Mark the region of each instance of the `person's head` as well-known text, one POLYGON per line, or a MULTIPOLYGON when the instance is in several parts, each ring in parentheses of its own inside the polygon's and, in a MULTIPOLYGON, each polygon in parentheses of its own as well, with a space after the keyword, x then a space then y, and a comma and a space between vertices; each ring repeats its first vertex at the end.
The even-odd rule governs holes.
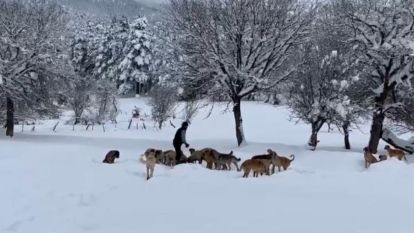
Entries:
POLYGON ((186 121, 182 123, 182 128, 187 129, 189 124, 188 123, 187 121, 186 121))

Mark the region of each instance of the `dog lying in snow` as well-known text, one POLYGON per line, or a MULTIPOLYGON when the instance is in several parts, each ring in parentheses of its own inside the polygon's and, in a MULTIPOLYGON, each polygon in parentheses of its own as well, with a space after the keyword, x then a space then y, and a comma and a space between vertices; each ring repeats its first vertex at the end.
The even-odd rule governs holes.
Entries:
POLYGON ((112 150, 108 152, 105 157, 103 161, 103 163, 113 164, 115 160, 115 159, 119 159, 120 155, 120 154, 118 150, 112 150))

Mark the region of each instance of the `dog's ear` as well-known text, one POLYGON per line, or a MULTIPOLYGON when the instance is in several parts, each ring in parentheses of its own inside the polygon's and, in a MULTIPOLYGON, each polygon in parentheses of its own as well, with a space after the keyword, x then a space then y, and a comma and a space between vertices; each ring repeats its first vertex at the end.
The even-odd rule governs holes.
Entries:
POLYGON ((229 155, 233 155, 233 150, 231 150, 229 154, 229 155))

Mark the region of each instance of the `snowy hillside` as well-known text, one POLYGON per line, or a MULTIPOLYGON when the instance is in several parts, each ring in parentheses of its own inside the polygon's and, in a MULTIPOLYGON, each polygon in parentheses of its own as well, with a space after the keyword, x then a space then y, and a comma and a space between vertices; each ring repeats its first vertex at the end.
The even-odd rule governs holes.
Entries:
MULTIPOLYGON (((265 152, 268 147, 283 155, 295 154, 296 158, 288 170, 271 176, 243 179, 241 172, 209 170, 199 164, 184 164, 171 168, 156 166, 154 177, 145 181, 145 166, 138 161, 138 157, 148 148, 172 149, 172 139, 176 129, 167 124, 163 130, 156 129, 153 123, 145 120, 146 130, 142 129, 142 122, 133 121, 131 129, 127 130, 132 109, 136 106, 146 113, 151 113, 144 99, 120 99, 122 111, 118 118, 118 125, 106 125, 104 133, 101 126, 95 126, 93 131, 82 126, 63 125, 68 113, 60 119, 56 132, 51 131, 57 120, 44 121, 35 126, 34 133, 26 125, 23 134, 18 126, 13 140, 0 134, 0 182, 2 186, 0 193, 0 232, 34 233, 53 233, 94 232, 98 233, 131 232, 158 233, 170 232, 191 233, 231 232, 248 233, 254 232, 269 233, 279 232, 286 233, 371 233, 410 233, 414 227, 412 217, 414 189, 412 183, 414 176, 413 158, 408 156, 408 163, 392 159, 371 166, 367 171, 364 167, 362 150, 370 134, 368 125, 351 132, 352 151, 343 150, 343 136, 337 132, 328 132, 324 127, 319 136, 320 144, 316 151, 310 151, 306 144, 310 133, 310 126, 289 121, 290 114, 286 108, 251 102, 243 102, 243 122, 248 144, 238 149, 234 136, 234 121, 232 112, 224 112, 226 105, 216 105, 210 118, 204 119, 210 109, 206 108, 199 113, 188 129, 187 138, 191 146, 197 149, 212 147, 224 153, 234 149, 234 154, 243 160, 265 152), (103 164, 102 159, 109 149, 119 149, 121 158, 112 165, 103 164)), ((174 124, 179 126, 181 114, 177 114, 174 124)))

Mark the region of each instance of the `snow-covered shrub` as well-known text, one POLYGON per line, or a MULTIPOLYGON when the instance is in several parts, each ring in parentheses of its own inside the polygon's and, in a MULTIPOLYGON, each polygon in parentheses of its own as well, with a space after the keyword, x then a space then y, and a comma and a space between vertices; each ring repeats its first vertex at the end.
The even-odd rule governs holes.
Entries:
POLYGON ((158 124, 159 129, 163 128, 162 127, 164 122, 168 119, 173 116, 174 112, 177 102, 177 93, 176 88, 170 86, 164 85, 156 85, 149 94, 150 98, 148 103, 152 108, 151 112, 151 116, 152 120, 158 124))
POLYGON ((353 73, 355 68, 346 56, 341 55, 336 51, 331 51, 331 54, 324 55, 320 48, 312 43, 308 43, 301 51, 300 64, 291 83, 289 97, 287 101, 292 111, 294 117, 311 125, 312 131, 308 145, 315 148, 319 142, 317 136, 319 131, 325 123, 332 124, 347 122, 346 129, 348 130, 349 125, 353 122, 357 113, 358 106, 354 103, 348 95, 348 91, 354 83, 353 73))

